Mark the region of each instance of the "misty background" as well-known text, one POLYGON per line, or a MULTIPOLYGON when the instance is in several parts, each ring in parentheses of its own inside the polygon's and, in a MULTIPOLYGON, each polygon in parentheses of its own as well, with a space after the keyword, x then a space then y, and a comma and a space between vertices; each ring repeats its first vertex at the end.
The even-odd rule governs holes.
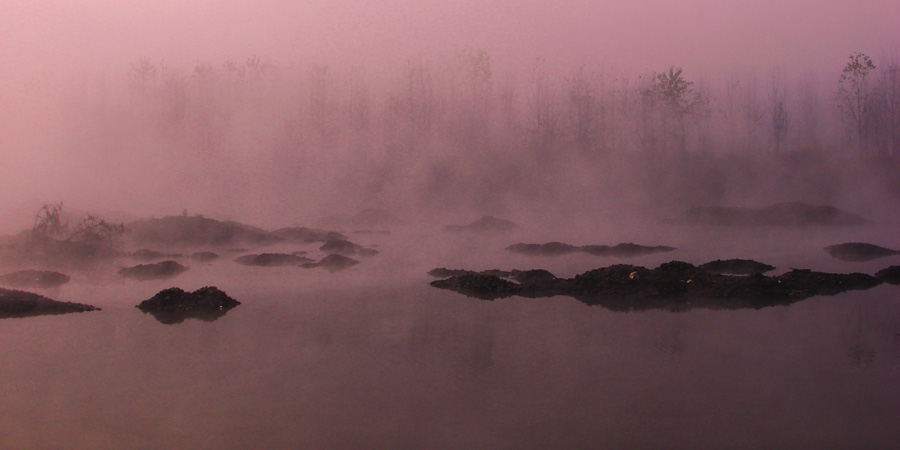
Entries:
POLYGON ((900 16, 900 3, 880 1, 727 2, 512 2, 362 1, 333 4, 326 2, 22 1, 4 0, 0 28, 0 162, 4 175, 0 180, 0 226, 9 231, 29 226, 40 204, 57 202, 114 216, 198 213, 265 226, 307 223, 324 216, 378 206, 402 214, 461 212, 517 216, 576 215, 585 219, 614 215, 666 218, 688 207, 710 205, 753 206, 795 200, 838 206, 876 218, 893 218, 900 196, 896 156, 900 139, 900 33, 891 18, 900 16), (864 52, 875 63, 856 92, 840 76, 855 52, 864 52), (664 92, 666 79, 683 88, 664 92))

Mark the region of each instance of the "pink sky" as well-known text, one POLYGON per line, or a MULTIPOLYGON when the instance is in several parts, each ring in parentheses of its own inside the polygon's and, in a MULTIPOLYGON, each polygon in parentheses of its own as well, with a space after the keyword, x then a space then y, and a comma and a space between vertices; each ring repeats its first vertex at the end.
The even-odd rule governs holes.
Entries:
POLYGON ((526 63, 539 56, 556 65, 600 64, 627 71, 649 71, 679 64, 690 70, 716 71, 730 70, 751 64, 792 68, 828 65, 840 66, 851 51, 865 51, 875 57, 900 47, 900 2, 893 0, 797 0, 788 2, 777 0, 637 0, 549 2, 545 1, 403 0, 310 1, 258 0, 253 1, 177 0, 1 0, 4 8, 0 18, 0 52, 7 70, 49 67, 101 66, 115 71, 140 56, 188 64, 201 59, 216 62, 229 58, 241 60, 253 54, 281 61, 358 62, 368 65, 386 62, 394 64, 419 55, 434 57, 464 48, 486 49, 497 62, 526 63))

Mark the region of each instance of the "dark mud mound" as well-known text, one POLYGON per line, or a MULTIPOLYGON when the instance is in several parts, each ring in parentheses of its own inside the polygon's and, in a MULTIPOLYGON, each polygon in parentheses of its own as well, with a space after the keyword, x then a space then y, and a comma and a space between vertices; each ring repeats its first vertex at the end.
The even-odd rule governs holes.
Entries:
POLYGON ((576 246, 555 241, 550 243, 538 244, 519 243, 508 246, 506 249, 513 252, 531 256, 559 256, 579 252, 587 253, 595 256, 614 257, 634 257, 677 250, 673 247, 659 246, 647 246, 630 243, 621 243, 614 246, 602 245, 594 245, 576 246))
POLYGON ((363 256, 373 256, 379 253, 377 250, 364 247, 360 245, 344 239, 336 239, 325 242, 319 249, 323 252, 348 256, 352 256, 356 255, 363 256))
POLYGON ((6 274, 0 276, 0 284, 20 288, 52 288, 60 286, 69 282, 71 277, 62 273, 51 271, 27 270, 21 270, 6 274))
POLYGON ((899 251, 867 243, 852 242, 854 243, 846 243, 829 246, 823 249, 833 257, 844 261, 857 262, 862 262, 899 254, 899 251))
POLYGON ((100 309, 90 305, 57 301, 32 293, 21 291, 0 288, 0 319, 11 318, 18 318, 48 315, 52 315, 91 311, 96 311, 100 309))
POLYGON ((490 300, 512 296, 532 297, 571 296, 589 305, 598 305, 616 311, 659 309, 678 311, 694 308, 723 309, 758 308, 776 305, 785 305, 817 295, 833 295, 850 290, 867 289, 882 283, 885 279, 859 273, 845 274, 824 273, 796 269, 777 277, 768 277, 758 273, 746 276, 723 275, 707 271, 686 262, 673 261, 652 269, 631 265, 619 264, 586 272, 570 279, 558 278, 546 271, 506 272, 511 277, 520 279, 517 283, 489 273, 467 273, 432 282, 432 286, 455 291, 471 297, 490 300))
POLYGON ((441 280, 437 280, 430 283, 432 286, 444 289, 448 289, 471 297, 486 300, 491 300, 519 295, 523 292, 522 285, 505 280, 499 276, 477 273, 469 273, 441 280))
POLYGON ((496 270, 496 269, 481 271, 477 271, 458 269, 437 268, 428 272, 429 275, 439 278, 445 278, 469 274, 481 274, 492 275, 505 278, 512 277, 514 273, 522 272, 517 270, 509 271, 496 270))
POLYGON ((699 207, 688 210, 684 216, 684 222, 695 225, 736 226, 847 226, 868 224, 872 222, 861 216, 826 205, 811 205, 799 202, 788 202, 760 208, 720 207, 699 207))
POLYGON ((215 287, 204 287, 193 292, 186 292, 179 288, 173 287, 159 292, 151 298, 140 303, 136 307, 145 313, 149 313, 160 322, 166 324, 175 324, 180 323, 187 319, 196 319, 211 322, 224 316, 227 312, 240 304, 240 303, 215 287))
POLYGON ((705 263, 699 266, 700 269, 711 273, 731 275, 748 275, 760 273, 765 273, 775 269, 775 267, 767 264, 752 260, 744 259, 729 259, 727 260, 717 260, 705 263))
POLYGON ((469 270, 459 269, 436 268, 428 272, 428 274, 434 277, 441 278, 446 278, 459 276, 467 274, 477 273, 469 270))
POLYGON ((485 216, 467 225, 449 225, 444 227, 444 231, 457 232, 499 233, 514 231, 520 227, 513 222, 505 219, 489 216, 485 216))
POLYGON ((184 255, 178 254, 169 254, 149 249, 141 249, 131 253, 132 259, 143 262, 149 262, 162 259, 166 259, 179 258, 184 255))
POLYGON ((658 253, 670 252, 677 249, 673 247, 663 246, 647 246, 630 243, 621 243, 614 246, 598 245, 588 245, 581 247, 581 251, 597 256, 614 257, 635 257, 658 253))
POLYGON ((288 228, 282 228, 272 232, 273 235, 288 242, 297 243, 325 242, 330 240, 341 239, 348 239, 345 235, 336 231, 332 231, 302 227, 292 227, 288 228))
POLYGON ((175 246, 224 246, 247 245, 255 246, 273 244, 281 241, 282 239, 262 229, 232 221, 221 221, 200 216, 184 216, 170 216, 159 219, 151 219, 135 221, 126 225, 127 237, 137 244, 148 245, 175 246))
POLYGON ((313 268, 320 267, 332 272, 344 270, 356 265, 359 264, 359 261, 340 254, 330 254, 322 258, 319 262, 303 264, 300 267, 307 268, 313 268))
POLYGON ((875 276, 884 281, 888 283, 896 285, 900 284, 900 266, 895 265, 881 270, 877 272, 875 276))
POLYGON ((182 265, 175 261, 168 260, 156 263, 142 264, 130 267, 126 267, 119 270, 118 273, 126 278, 130 278, 141 281, 169 279, 181 274, 189 268, 182 265))
POLYGON ((294 266, 311 262, 311 259, 293 254, 273 253, 256 254, 246 255, 236 258, 234 261, 239 264, 250 266, 277 267, 286 266, 294 266))
POLYGON ((559 256, 573 253, 581 251, 580 247, 555 241, 550 243, 538 244, 519 243, 508 246, 506 249, 516 253, 532 256, 559 256))
POLYGON ((0 245, 0 260, 30 262, 37 265, 73 267, 82 268, 86 266, 106 262, 124 255, 119 248, 118 239, 89 239, 81 234, 79 239, 59 239, 39 234, 30 230, 11 236, 3 237, 3 241, 0 245))
POLYGON ((191 255, 191 259, 198 262, 210 262, 219 259, 220 255, 214 252, 204 251, 202 252, 196 252, 191 255))

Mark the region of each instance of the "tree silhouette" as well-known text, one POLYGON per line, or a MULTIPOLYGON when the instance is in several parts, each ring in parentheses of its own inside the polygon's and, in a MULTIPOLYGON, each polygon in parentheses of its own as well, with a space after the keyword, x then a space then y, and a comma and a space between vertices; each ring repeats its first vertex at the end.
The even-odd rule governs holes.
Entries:
POLYGON ((857 52, 850 55, 848 63, 844 67, 843 72, 839 79, 839 107, 843 115, 850 123, 854 130, 857 148, 860 152, 863 148, 863 142, 867 120, 868 104, 866 80, 870 73, 877 67, 865 53, 857 52))
POLYGON ((644 93, 659 103, 662 107, 663 135, 663 149, 667 147, 667 137, 669 133, 669 124, 673 119, 677 127, 677 133, 679 141, 679 150, 686 151, 686 129, 688 119, 695 114, 704 111, 708 103, 700 93, 694 91, 692 87, 693 83, 684 79, 682 67, 677 69, 673 66, 666 72, 655 74, 653 86, 644 93))

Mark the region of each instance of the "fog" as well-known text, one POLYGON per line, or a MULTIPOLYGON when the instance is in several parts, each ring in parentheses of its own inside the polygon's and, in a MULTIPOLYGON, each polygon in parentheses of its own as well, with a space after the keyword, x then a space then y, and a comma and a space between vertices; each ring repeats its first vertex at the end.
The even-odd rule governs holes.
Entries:
POLYGON ((609 216, 664 218, 692 205, 754 205, 793 200, 832 204, 874 216, 892 216, 900 191, 894 174, 897 130, 896 86, 899 3, 886 1, 714 2, 520 2, 358 1, 354 2, 86 1, 5 1, 0 19, 0 103, 0 164, 3 168, 0 227, 7 231, 28 227, 39 205, 61 201, 83 210, 137 216, 196 213, 266 226, 303 224, 328 215, 377 206, 407 216, 504 214, 525 221, 555 213, 588 221, 609 216), (850 54, 862 51, 879 67, 870 74, 866 98, 889 105, 869 119, 866 134, 856 133, 840 103, 838 80, 850 54), (650 96, 657 79, 671 67, 683 69, 691 108, 673 117, 650 96), (773 122, 776 112, 787 116, 780 135, 773 122))

